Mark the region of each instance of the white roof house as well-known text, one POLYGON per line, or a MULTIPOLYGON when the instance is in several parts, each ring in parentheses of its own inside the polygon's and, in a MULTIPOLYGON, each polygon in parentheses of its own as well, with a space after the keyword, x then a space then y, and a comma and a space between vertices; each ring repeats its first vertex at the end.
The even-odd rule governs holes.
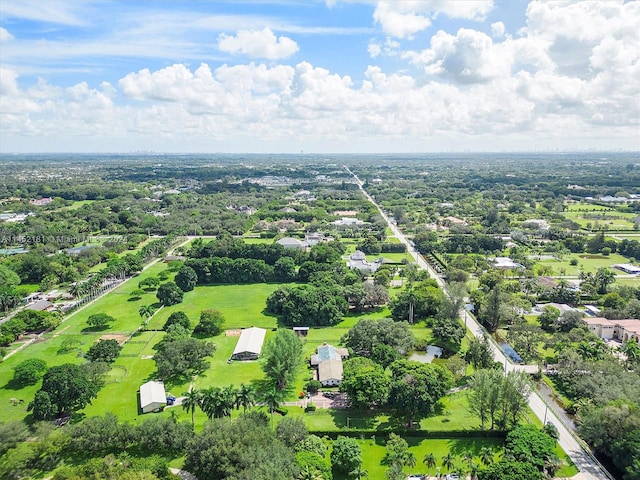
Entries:
POLYGON ((384 259, 380 258, 376 259, 373 263, 366 260, 366 256, 361 250, 357 250, 352 254, 350 255, 347 264, 348 268, 352 269, 356 269, 362 272, 369 273, 375 273, 379 267, 384 263, 384 259))
POLYGON ((148 413, 163 408, 166 404, 166 394, 163 382, 154 381, 150 381, 140 386, 140 406, 143 413, 148 413))
POLYGON ((306 242, 290 237, 286 237, 278 240, 275 242, 281 245, 286 249, 306 249, 308 245, 306 242))
POLYGON ((237 360, 254 360, 258 358, 261 352, 266 333, 266 329, 256 327, 252 327, 242 330, 242 331, 233 353, 230 359, 237 360))

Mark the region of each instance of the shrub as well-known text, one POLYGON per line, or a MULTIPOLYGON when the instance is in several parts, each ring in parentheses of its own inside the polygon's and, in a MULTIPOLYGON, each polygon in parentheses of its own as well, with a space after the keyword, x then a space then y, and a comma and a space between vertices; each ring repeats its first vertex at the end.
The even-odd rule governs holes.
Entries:
POLYGON ((309 413, 310 412, 315 412, 316 410, 316 405, 313 403, 308 403, 305 409, 305 412, 309 413))
POLYGON ((318 392, 322 386, 322 384, 317 380, 310 380, 310 381, 306 383, 304 387, 305 391, 310 392, 308 393, 314 394, 318 392))

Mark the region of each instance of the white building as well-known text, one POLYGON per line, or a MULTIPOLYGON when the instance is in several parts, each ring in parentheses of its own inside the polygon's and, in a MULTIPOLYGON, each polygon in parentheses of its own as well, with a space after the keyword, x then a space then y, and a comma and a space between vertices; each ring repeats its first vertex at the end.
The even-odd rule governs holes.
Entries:
POLYGON ((166 404, 166 394, 164 385, 162 382, 154 381, 150 381, 140 386, 140 407, 143 413, 149 413, 163 408, 166 404))
POLYGON ((366 260, 366 256, 361 250, 357 250, 352 254, 350 255, 347 264, 348 268, 352 269, 356 269, 364 273, 370 273, 372 274, 376 272, 384 262, 384 258, 377 258, 374 262, 370 262, 366 260))
POLYGON ((266 330, 262 328, 252 327, 251 328, 243 329, 240 336, 233 353, 231 357, 232 360, 256 360, 259 356, 261 352, 265 338, 266 330))
POLYGON ((290 237, 286 237, 278 240, 275 242, 281 245, 286 249, 306 249, 308 245, 306 242, 290 237))

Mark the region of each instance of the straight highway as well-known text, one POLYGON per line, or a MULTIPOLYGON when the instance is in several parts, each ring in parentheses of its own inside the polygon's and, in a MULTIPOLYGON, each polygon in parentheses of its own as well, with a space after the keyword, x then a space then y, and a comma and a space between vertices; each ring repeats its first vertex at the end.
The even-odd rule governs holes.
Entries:
MULTIPOLYGON (((588 447, 552 410, 534 388, 528 398, 529 407, 542 422, 550 422, 554 424, 559 434, 558 442, 580 471, 581 472, 572 479, 577 480, 595 480, 614 479, 594 457, 588 447)), ((445 294, 448 293, 446 283, 425 260, 406 237, 372 197, 364 188, 363 183, 348 167, 344 166, 345 170, 354 178, 360 190, 365 196, 377 209, 382 217, 388 225, 395 237, 406 246, 409 253, 420 268, 428 271, 430 276, 434 278, 445 294)), ((487 334, 486 330, 479 324, 475 317, 464 309, 461 309, 460 314, 470 332, 478 338, 484 338, 487 334)), ((490 337, 495 360, 505 365, 505 373, 514 370, 524 370, 521 366, 514 364, 495 343, 490 337)))

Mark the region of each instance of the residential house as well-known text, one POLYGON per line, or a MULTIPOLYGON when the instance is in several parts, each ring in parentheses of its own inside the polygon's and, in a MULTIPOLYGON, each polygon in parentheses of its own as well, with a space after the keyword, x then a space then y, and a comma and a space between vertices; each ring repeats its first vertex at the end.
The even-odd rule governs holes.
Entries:
POLYGON ((312 366, 317 367, 317 380, 324 386, 338 386, 342 382, 343 374, 342 360, 348 358, 349 354, 347 348, 337 348, 325 343, 321 346, 317 348, 317 353, 311 356, 310 362, 312 366))

